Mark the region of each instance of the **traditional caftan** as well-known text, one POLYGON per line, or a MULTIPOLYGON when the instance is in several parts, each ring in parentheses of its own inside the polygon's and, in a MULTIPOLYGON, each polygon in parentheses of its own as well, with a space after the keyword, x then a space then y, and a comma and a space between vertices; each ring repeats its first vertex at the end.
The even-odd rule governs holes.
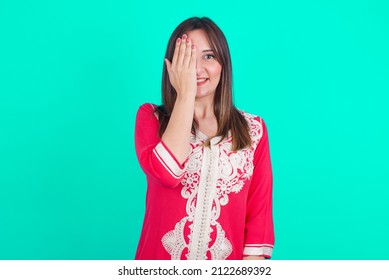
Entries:
POLYGON ((191 136, 190 144, 191 152, 184 163, 180 164, 169 149, 158 136, 159 125, 157 116, 154 112, 156 105, 144 104, 139 108, 136 119, 135 142, 137 156, 141 167, 146 175, 147 181, 146 210, 144 222, 135 259, 242 259, 244 255, 260 255, 270 259, 273 250, 274 238, 272 211, 272 174, 267 131, 263 120, 257 116, 241 112, 249 124, 252 143, 251 147, 231 153, 232 141, 231 135, 219 143, 221 137, 212 138, 208 147, 203 145, 207 138, 200 130, 191 136))

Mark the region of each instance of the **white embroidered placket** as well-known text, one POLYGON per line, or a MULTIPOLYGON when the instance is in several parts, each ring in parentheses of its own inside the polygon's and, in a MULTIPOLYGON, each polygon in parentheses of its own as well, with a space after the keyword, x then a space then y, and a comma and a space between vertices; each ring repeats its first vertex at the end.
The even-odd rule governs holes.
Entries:
POLYGON ((215 137, 211 139, 209 147, 204 147, 203 160, 201 170, 202 175, 199 184, 197 202, 193 227, 192 238, 190 246, 188 259, 197 260, 202 260, 206 259, 206 253, 208 249, 208 244, 210 240, 211 220, 211 213, 213 201, 216 194, 216 189, 217 171, 219 159, 219 145, 216 144, 220 141, 220 137, 215 137))

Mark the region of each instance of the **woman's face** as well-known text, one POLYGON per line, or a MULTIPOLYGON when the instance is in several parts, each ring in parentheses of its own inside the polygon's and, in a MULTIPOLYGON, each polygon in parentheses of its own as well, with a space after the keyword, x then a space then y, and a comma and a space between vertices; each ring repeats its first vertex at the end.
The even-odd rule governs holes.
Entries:
POLYGON ((211 48, 206 36, 205 30, 197 29, 199 30, 195 30, 187 32, 188 37, 192 40, 192 42, 196 47, 197 59, 196 66, 197 86, 197 90, 196 99, 203 98, 213 98, 216 88, 218 85, 220 80, 222 68, 221 64, 215 59, 215 55, 211 48))

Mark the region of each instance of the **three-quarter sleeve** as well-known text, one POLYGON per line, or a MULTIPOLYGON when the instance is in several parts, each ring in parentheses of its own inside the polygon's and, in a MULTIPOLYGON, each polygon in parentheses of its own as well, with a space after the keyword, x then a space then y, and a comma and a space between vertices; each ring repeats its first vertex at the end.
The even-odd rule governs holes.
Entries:
POLYGON ((169 149, 158 136, 159 123, 154 111, 155 107, 151 104, 144 104, 139 107, 136 118, 135 133, 135 143, 136 153, 141 167, 148 177, 148 180, 156 180, 158 183, 168 187, 174 187, 178 185, 184 174, 186 161, 181 165, 169 149))
POLYGON ((245 241, 243 255, 256 255, 263 256, 266 258, 270 258, 273 250, 274 240, 274 230, 272 212, 272 172, 267 129, 262 119, 260 121, 262 129, 262 136, 258 144, 254 153, 254 166, 253 175, 249 190, 247 203, 245 231, 245 241))

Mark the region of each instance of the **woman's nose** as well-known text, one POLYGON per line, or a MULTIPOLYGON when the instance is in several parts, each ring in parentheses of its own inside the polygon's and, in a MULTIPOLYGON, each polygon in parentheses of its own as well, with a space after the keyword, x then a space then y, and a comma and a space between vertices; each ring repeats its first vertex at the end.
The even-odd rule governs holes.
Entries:
POLYGON ((196 71, 197 75, 201 74, 201 73, 203 70, 203 65, 200 59, 197 59, 196 64, 196 71))

